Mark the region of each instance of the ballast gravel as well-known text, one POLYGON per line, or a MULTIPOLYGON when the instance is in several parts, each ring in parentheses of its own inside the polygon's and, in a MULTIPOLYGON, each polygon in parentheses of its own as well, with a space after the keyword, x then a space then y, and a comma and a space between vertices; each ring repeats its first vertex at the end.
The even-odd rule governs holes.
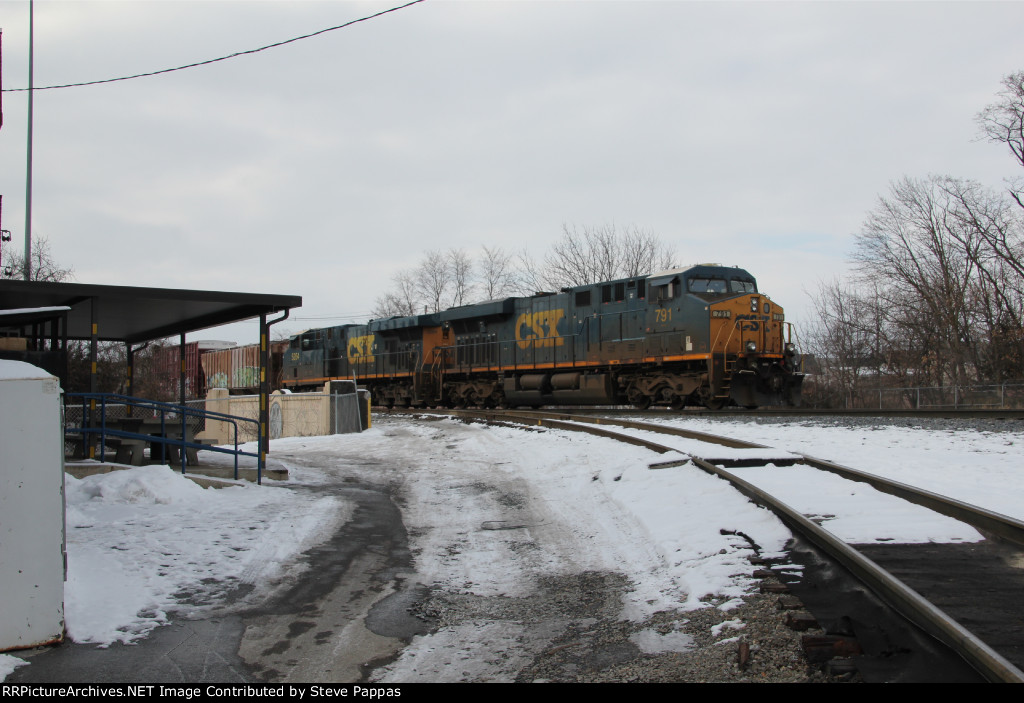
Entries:
POLYGON ((501 667, 502 651, 473 651, 473 658, 487 659, 496 665, 485 675, 475 674, 472 667, 446 680, 471 682, 494 681, 576 683, 832 682, 860 680, 856 674, 832 675, 818 665, 808 664, 801 646, 801 636, 822 631, 797 632, 786 625, 778 594, 754 593, 740 599, 706 601, 703 609, 660 612, 640 622, 620 619, 622 592, 630 587, 627 579, 620 574, 587 572, 579 575, 543 578, 535 594, 525 598, 483 597, 467 593, 436 592, 415 606, 413 613, 432 624, 432 631, 470 626, 511 625, 524 634, 519 637, 521 647, 531 650, 529 656, 508 661, 508 667, 501 667))

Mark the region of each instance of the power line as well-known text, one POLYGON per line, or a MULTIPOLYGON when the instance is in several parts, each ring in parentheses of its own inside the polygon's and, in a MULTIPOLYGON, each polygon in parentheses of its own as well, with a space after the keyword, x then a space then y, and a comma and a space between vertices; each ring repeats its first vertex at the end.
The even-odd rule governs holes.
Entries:
POLYGON ((300 321, 319 321, 342 320, 354 320, 371 317, 373 312, 361 312, 359 313, 347 313, 328 315, 296 316, 289 319, 300 321))
POLYGON ((32 88, 19 88, 3 89, 2 92, 23 92, 88 86, 129 80, 174 72, 206 65, 264 51, 347 27, 407 8, 426 0, 411 0, 411 2, 335 26, 254 49, 243 51, 213 59, 166 69, 115 78, 85 82, 32 88))

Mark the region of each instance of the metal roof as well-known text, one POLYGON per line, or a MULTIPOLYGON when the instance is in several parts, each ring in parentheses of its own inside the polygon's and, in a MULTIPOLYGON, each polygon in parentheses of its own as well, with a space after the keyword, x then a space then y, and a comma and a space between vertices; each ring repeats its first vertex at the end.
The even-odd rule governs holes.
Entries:
POLYGON ((0 280, 0 309, 23 311, 27 308, 69 307, 67 333, 68 339, 90 339, 94 303, 96 305, 97 339, 105 341, 123 341, 133 344, 249 319, 265 314, 271 314, 302 306, 301 296, 118 286, 9 280, 0 280))

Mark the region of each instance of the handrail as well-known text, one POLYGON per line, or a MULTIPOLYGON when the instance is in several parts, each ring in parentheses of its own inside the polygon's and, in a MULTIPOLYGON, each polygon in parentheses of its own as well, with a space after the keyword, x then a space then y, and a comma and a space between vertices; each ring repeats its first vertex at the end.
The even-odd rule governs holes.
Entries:
POLYGON ((179 447, 182 474, 186 473, 187 449, 200 449, 220 453, 232 454, 234 458, 234 479, 238 479, 238 456, 251 456, 257 458, 257 483, 261 484, 264 466, 262 452, 249 452, 239 449, 239 421, 256 424, 256 437, 260 436, 260 420, 180 405, 109 393, 65 393, 65 400, 81 398, 83 411, 81 425, 77 427, 65 427, 65 434, 82 434, 83 440, 89 436, 99 436, 100 460, 105 461, 105 441, 108 436, 127 439, 144 440, 153 444, 160 444, 162 461, 165 457, 165 448, 169 445, 179 447), (107 405, 121 405, 131 408, 138 408, 158 413, 160 418, 160 436, 107 427, 107 405), (219 420, 231 424, 234 429, 234 449, 206 445, 188 440, 187 421, 188 417, 219 420), (167 437, 167 414, 177 414, 181 420, 181 431, 179 439, 167 437), (94 418, 97 402, 99 406, 99 418, 94 418))

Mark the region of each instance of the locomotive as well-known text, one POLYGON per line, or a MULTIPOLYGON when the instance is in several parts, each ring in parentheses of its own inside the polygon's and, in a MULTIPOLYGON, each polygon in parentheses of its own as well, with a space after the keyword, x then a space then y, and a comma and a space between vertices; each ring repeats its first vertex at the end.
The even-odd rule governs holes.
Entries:
POLYGON ((731 404, 752 408, 764 405, 797 405, 804 375, 784 310, 758 291, 755 278, 744 269, 704 264, 642 276, 567 288, 559 292, 507 298, 450 308, 445 311, 309 330, 292 337, 284 355, 282 386, 295 390, 321 388, 328 380, 356 378, 358 384, 369 389, 376 403, 392 407, 505 407, 555 405, 666 405, 676 410, 692 404, 718 409, 731 404))

